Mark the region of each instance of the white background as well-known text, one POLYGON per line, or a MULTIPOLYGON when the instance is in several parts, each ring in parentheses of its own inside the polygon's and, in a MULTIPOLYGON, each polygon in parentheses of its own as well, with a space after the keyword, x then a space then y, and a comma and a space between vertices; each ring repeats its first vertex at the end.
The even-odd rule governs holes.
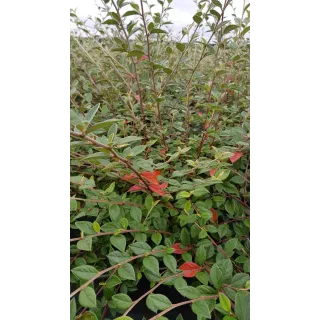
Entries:
MULTIPOLYGON (((30 1, 3 1, 1 11, 0 87, 1 125, 1 183, 1 230, 0 234, 1 256, 0 270, 1 319, 68 319, 69 315, 69 85, 69 12, 71 5, 66 1, 30 1)), ((319 191, 319 44, 318 1, 277 0, 273 1, 252 1, 251 6, 251 180, 251 320, 286 319, 319 319, 318 303, 319 297, 319 191)))

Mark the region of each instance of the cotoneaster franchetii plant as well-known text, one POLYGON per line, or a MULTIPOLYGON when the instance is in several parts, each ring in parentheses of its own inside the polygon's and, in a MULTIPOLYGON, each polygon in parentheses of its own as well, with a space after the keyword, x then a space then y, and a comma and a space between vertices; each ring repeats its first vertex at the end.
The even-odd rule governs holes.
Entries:
POLYGON ((249 161, 249 41, 248 37, 250 15, 249 4, 244 2, 241 17, 226 18, 226 11, 232 9, 232 1, 206 0, 197 2, 198 9, 190 25, 182 30, 178 37, 171 33, 169 16, 172 0, 158 1, 159 6, 155 7, 146 1, 126 2, 122 0, 104 1, 100 8, 100 16, 91 20, 90 27, 72 11, 71 18, 77 28, 71 34, 71 179, 71 310, 71 319, 99 319, 135 320, 134 311, 138 303, 144 303, 153 314, 149 319, 171 319, 173 310, 190 309, 190 319, 249 320, 249 262, 250 168, 249 161), (133 292, 139 292, 139 283, 146 279, 150 285, 137 298, 132 299, 133 292), (173 291, 180 300, 174 303, 161 291, 164 286, 173 291))

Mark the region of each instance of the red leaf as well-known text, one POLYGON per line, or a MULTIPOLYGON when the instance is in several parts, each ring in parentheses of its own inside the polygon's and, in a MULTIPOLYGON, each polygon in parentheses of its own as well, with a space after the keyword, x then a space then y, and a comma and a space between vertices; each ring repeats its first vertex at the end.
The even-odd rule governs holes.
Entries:
POLYGON ((203 127, 204 131, 205 130, 209 127, 209 123, 205 122, 205 123, 203 127))
POLYGON ((168 184, 169 183, 162 183, 161 185, 160 183, 160 187, 163 189, 167 188, 168 184))
POLYGON ((204 112, 198 112, 198 114, 200 117, 203 113, 204 112))
POLYGON ((159 170, 154 170, 155 177, 156 176, 157 176, 161 175, 161 171, 159 170))
POLYGON ((137 191, 144 190, 145 190, 145 188, 141 186, 137 185, 135 185, 131 187, 128 191, 129 192, 137 191))
POLYGON ((212 216, 211 220, 212 222, 216 222, 218 219, 218 213, 212 208, 209 210, 212 212, 212 216))
POLYGON ((237 161, 237 160, 241 158, 242 154, 242 152, 240 151, 236 151, 238 152, 234 152, 232 156, 229 158, 232 164, 233 163, 237 161))
POLYGON ((160 149, 160 153, 164 156, 166 156, 166 154, 167 150, 165 149, 160 149))
POLYGON ((217 170, 218 169, 211 169, 213 170, 209 170, 211 171, 209 172, 211 177, 214 176, 214 175, 217 170))
POLYGON ((172 245, 172 249, 173 248, 175 249, 174 253, 178 254, 182 254, 188 251, 188 249, 184 249, 180 248, 180 243, 176 243, 172 245))
POLYGON ((146 55, 143 56, 136 61, 138 63, 145 60, 148 60, 148 56, 146 55))
POLYGON ((121 178, 121 180, 129 181, 137 178, 138 177, 134 174, 128 174, 130 175, 126 175, 121 178))
POLYGON ((164 192, 160 185, 150 184, 149 187, 152 191, 162 196, 164 196, 164 192))
POLYGON ((144 172, 140 174, 149 182, 153 184, 159 185, 159 183, 157 179, 157 177, 154 172, 150 172, 146 171, 148 172, 144 172))
POLYGON ((201 269, 202 268, 198 265, 192 262, 186 262, 180 266, 179 269, 183 271, 183 276, 187 278, 190 278, 195 276, 197 272, 199 272, 201 269))

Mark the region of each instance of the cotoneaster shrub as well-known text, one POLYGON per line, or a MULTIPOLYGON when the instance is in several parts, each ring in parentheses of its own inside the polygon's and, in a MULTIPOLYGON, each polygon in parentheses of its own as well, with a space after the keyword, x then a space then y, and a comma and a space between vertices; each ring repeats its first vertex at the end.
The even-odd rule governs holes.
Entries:
POLYGON ((179 40, 171 34, 168 27, 171 0, 159 1, 160 12, 146 1, 130 2, 112 0, 104 2, 100 17, 92 18, 90 29, 72 10, 71 17, 77 28, 71 34, 71 179, 71 308, 71 319, 107 319, 130 320, 138 303, 144 303, 153 314, 149 319, 173 319, 169 311, 182 307, 190 310, 190 319, 202 319, 249 320, 249 254, 250 167, 249 162, 249 62, 249 4, 244 3, 242 16, 230 21, 225 18, 225 10, 232 5, 232 1, 197 1, 198 8, 189 27, 183 29, 179 40), (137 299, 130 298, 144 278, 151 284, 137 299), (176 293, 181 302, 174 303, 165 295, 158 292, 160 286, 176 293))

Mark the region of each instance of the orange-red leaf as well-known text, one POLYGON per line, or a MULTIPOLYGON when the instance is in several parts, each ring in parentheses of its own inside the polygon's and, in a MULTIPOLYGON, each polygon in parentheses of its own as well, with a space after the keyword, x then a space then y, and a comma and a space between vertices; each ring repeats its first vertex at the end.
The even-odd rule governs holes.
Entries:
POLYGON ((148 56, 147 55, 143 55, 142 57, 137 60, 137 63, 142 62, 140 61, 148 60, 148 56))
POLYGON ((157 177, 154 172, 149 172, 147 171, 140 174, 149 182, 153 184, 159 185, 159 183, 157 177))
POLYGON ((212 212, 212 216, 211 220, 212 222, 216 222, 218 219, 218 213, 212 208, 209 210, 212 212))
POLYGON ((130 175, 126 175, 121 178, 121 180, 129 181, 137 178, 138 177, 134 174, 128 174, 130 175))
POLYGON ((131 187, 128 191, 129 192, 137 191, 144 190, 145 190, 145 188, 141 186, 137 185, 135 185, 131 187))
POLYGON ((190 278, 195 276, 197 272, 199 272, 201 269, 202 268, 198 265, 192 262, 186 262, 180 266, 179 269, 183 271, 183 276, 187 278, 190 278))
POLYGON ((155 177, 156 176, 157 176, 161 175, 161 171, 159 170, 154 170, 155 177))
POLYGON ((237 160, 241 158, 242 154, 242 152, 240 151, 236 151, 238 152, 234 152, 232 156, 229 158, 232 164, 233 163, 237 161, 237 160))
POLYGON ((209 172, 211 177, 214 176, 214 175, 217 170, 218 169, 211 169, 213 170, 209 170, 211 171, 209 172))
POLYGON ((173 248, 175 249, 174 253, 178 254, 182 254, 188 251, 189 250, 180 248, 180 244, 182 243, 176 243, 172 245, 172 249, 173 248))
POLYGON ((149 187, 152 191, 162 196, 164 196, 164 192, 160 185, 150 184, 149 187))
POLYGON ((209 123, 205 122, 204 126, 203 124, 203 129, 205 130, 209 127, 209 123))

